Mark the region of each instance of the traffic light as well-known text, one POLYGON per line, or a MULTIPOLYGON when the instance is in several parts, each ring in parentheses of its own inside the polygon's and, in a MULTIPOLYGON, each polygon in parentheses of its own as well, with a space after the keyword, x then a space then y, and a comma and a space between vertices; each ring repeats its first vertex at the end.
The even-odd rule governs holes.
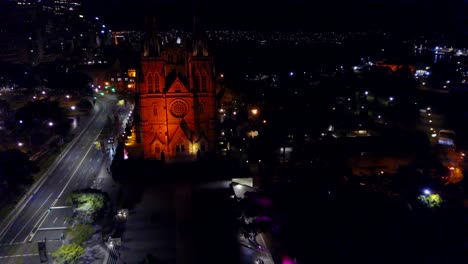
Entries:
POLYGON ((111 92, 115 92, 115 88, 113 86, 111 89, 111 92))

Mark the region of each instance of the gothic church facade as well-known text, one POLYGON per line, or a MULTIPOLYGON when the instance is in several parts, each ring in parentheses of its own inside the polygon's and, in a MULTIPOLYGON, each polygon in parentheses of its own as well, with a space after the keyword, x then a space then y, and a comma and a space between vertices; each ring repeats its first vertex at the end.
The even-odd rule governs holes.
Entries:
POLYGON ((194 23, 194 31, 191 41, 179 38, 161 43, 156 30, 154 17, 148 32, 143 47, 136 100, 136 109, 139 120, 135 119, 137 142, 142 144, 144 159, 162 159, 168 161, 183 161, 192 160, 209 152, 214 152, 216 137, 216 91, 214 79, 215 72, 211 55, 208 51, 206 36, 196 27, 196 19, 194 23))

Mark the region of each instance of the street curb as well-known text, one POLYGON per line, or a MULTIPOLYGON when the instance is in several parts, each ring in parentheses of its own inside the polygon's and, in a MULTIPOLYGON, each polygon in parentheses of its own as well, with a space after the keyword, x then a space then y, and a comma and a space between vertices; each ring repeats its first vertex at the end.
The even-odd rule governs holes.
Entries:
POLYGON ((10 219, 14 213, 18 214, 23 210, 27 203, 26 199, 28 198, 30 199, 39 189, 46 180, 51 173, 58 165, 66 155, 70 149, 82 135, 95 119, 97 118, 98 114, 103 109, 99 109, 87 123, 86 125, 79 135, 74 137, 74 138, 60 154, 57 160, 56 158, 49 168, 40 176, 40 180, 33 184, 26 194, 19 200, 15 206, 10 212, 2 221, 0 224, 1 230, 0 235, 0 239, 3 239, 3 235, 7 232, 9 226, 13 219, 10 219), (23 208, 20 210, 17 209, 24 204, 23 208))

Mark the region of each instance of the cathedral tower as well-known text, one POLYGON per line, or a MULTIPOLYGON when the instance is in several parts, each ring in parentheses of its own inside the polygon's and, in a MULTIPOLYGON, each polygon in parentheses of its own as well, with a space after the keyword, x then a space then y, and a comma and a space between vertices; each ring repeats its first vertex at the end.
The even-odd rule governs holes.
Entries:
POLYGON ((196 23, 197 18, 195 18, 193 37, 191 42, 179 39, 165 41, 164 46, 158 36, 156 28, 156 21, 153 17, 151 21, 147 21, 147 32, 143 47, 136 104, 137 116, 135 120, 136 124, 137 142, 143 146, 144 159, 164 159, 168 161, 182 161, 193 160, 198 156, 215 150, 216 132, 215 120, 216 116, 214 74, 213 61, 208 51, 206 38, 204 33, 196 23))

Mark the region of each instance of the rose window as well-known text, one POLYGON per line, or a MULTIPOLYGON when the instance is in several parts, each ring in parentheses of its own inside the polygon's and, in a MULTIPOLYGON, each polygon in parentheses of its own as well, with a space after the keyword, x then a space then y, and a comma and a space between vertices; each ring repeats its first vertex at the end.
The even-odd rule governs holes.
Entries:
POLYGON ((175 117, 181 118, 182 117, 186 115, 188 110, 188 106, 186 102, 182 100, 176 100, 172 102, 170 106, 170 113, 175 117))

